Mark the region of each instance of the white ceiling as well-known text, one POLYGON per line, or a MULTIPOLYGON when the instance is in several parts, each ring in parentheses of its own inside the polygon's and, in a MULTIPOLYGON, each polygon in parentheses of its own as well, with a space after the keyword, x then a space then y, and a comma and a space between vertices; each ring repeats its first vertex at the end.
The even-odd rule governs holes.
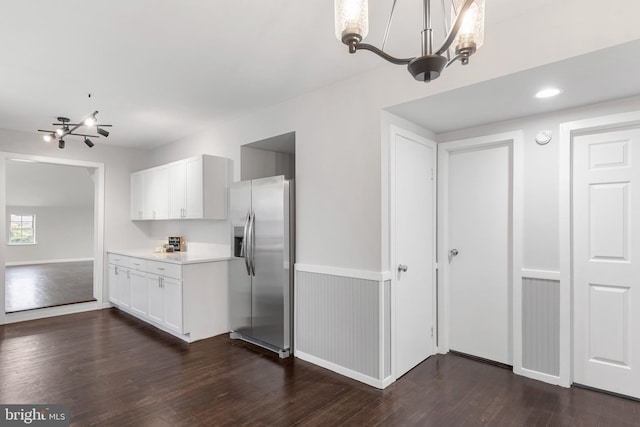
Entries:
POLYGON ((392 107, 388 110, 436 133, 440 133, 485 124, 586 105, 613 99, 628 97, 640 94, 640 80, 636 77, 640 68, 640 39, 614 47, 598 51, 517 73, 392 107), (537 99, 534 96, 537 91, 547 87, 557 87, 563 92, 555 98, 537 99))
POLYGON ((93 169, 77 166, 8 160, 6 164, 6 206, 38 207, 55 207, 92 208, 94 201, 94 192, 93 169))
MULTIPOLYGON (((48 129, 57 116, 67 116, 76 122, 94 110, 100 110, 99 121, 113 125, 111 136, 97 142, 136 147, 151 147, 165 144, 194 133, 216 120, 287 100, 365 71, 388 64, 367 51, 353 56, 335 39, 333 25, 333 2, 329 0, 281 0, 259 1, 190 0, 161 2, 154 0, 104 1, 71 0, 4 1, 0 15, 0 128, 34 132, 40 128, 48 129)), ((386 50, 398 56, 412 56, 418 53, 422 0, 399 1, 386 50)), ((530 2, 507 0, 489 0, 486 7, 487 25, 516 17, 553 0, 530 2)), ((371 30, 367 42, 380 45, 392 0, 369 0, 371 30)), ((441 3, 434 0, 435 13, 441 3)))

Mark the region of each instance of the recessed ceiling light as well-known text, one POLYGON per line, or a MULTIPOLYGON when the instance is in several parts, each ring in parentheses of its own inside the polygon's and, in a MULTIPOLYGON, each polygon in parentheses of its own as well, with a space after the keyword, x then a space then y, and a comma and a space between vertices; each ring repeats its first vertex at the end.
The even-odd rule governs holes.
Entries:
POLYGON ((556 96, 561 93, 561 90, 556 88, 547 88, 539 91, 535 94, 536 99, 537 98, 548 98, 556 96))

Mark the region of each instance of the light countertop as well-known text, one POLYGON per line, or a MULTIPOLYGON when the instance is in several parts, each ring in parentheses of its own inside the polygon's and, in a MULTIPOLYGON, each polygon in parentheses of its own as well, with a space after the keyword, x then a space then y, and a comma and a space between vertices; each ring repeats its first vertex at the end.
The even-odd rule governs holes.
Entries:
POLYGON ((188 264, 212 262, 222 261, 226 261, 231 259, 228 253, 218 252, 189 252, 155 253, 149 250, 140 249, 138 250, 112 250, 106 251, 109 253, 155 261, 168 262, 178 264, 188 264))

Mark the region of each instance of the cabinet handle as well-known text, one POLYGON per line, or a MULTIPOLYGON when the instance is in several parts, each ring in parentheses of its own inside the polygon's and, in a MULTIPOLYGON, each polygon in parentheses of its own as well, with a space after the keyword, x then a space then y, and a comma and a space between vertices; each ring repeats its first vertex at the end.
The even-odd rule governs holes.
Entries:
POLYGON ((131 271, 127 270, 127 277, 129 280, 130 276, 130 272, 131 271))
POLYGON ((115 275, 118 275, 119 274, 118 270, 118 266, 117 265, 114 267, 114 271, 115 275))

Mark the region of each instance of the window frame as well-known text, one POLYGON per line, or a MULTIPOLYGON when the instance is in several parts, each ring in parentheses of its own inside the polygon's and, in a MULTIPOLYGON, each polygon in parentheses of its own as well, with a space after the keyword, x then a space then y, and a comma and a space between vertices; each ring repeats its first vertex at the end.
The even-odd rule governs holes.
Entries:
POLYGON ((8 240, 7 244, 11 246, 22 246, 35 245, 37 244, 36 231, 36 214, 9 214, 9 221, 8 240), (12 241, 11 225, 19 221, 12 220, 12 217, 20 217, 19 223, 22 224, 26 222, 31 222, 32 226, 31 228, 33 237, 32 241, 26 242, 18 242, 12 241), (23 217, 31 217, 31 221, 24 221, 23 217))

